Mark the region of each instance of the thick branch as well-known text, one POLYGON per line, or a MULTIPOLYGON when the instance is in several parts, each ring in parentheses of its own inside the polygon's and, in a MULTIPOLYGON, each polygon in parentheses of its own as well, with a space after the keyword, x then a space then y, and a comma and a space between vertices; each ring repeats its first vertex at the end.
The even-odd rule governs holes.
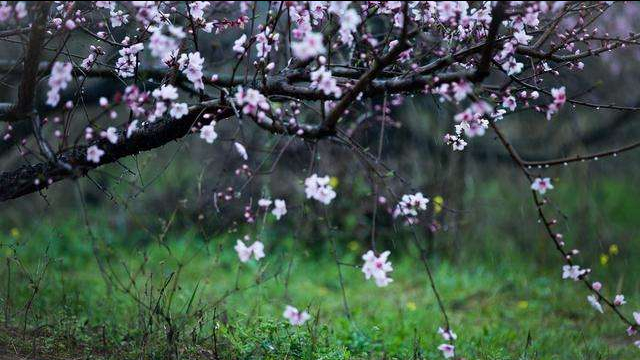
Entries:
POLYGON ((36 17, 33 21, 26 54, 24 61, 24 70, 18 93, 18 100, 15 109, 13 109, 12 114, 9 118, 20 118, 25 114, 31 112, 34 102, 34 96, 37 83, 38 70, 38 66, 41 57, 43 44, 45 39, 47 19, 49 10, 49 2, 39 2, 35 5, 36 17))
POLYGON ((475 74, 474 73, 473 81, 481 81, 487 77, 490 73, 490 68, 497 37, 501 23, 505 16, 506 2, 497 2, 492 11, 492 19, 487 37, 486 44, 483 48, 481 58, 475 74))
POLYGON ((171 119, 150 124, 142 128, 127 139, 120 133, 120 141, 116 144, 112 144, 104 139, 97 140, 87 145, 78 146, 64 151, 57 155, 56 159, 72 166, 73 170, 69 171, 52 162, 41 163, 34 165, 26 165, 14 171, 0 174, 0 201, 5 201, 38 191, 53 183, 69 177, 83 176, 90 170, 106 164, 112 163, 121 158, 160 147, 173 140, 181 138, 189 133, 192 127, 204 113, 214 114, 216 119, 222 119, 233 115, 232 109, 216 102, 208 102, 192 107, 187 115, 178 120, 171 119), (95 145, 106 152, 98 164, 88 161, 86 157, 86 150, 90 145, 95 145))
POLYGON ((351 104, 370 84, 385 68, 395 61, 402 52, 409 49, 410 45, 408 41, 407 30, 409 20, 407 14, 408 10, 406 2, 403 9, 403 17, 402 32, 398 43, 384 56, 375 60, 372 68, 361 76, 353 87, 342 97, 323 122, 323 128, 328 131, 334 131, 337 123, 340 118, 346 110, 351 104))

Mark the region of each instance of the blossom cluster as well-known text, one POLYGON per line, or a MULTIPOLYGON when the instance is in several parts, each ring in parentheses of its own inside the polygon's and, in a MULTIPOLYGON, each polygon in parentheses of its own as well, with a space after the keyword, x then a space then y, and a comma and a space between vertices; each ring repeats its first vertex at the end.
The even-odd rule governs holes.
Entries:
POLYGON ((119 54, 120 56, 117 60, 115 66, 119 75, 124 78, 133 77, 138 63, 138 54, 144 50, 144 43, 137 43, 129 46, 130 39, 128 37, 123 41, 123 45, 128 45, 119 50, 119 54))
POLYGON ((147 119, 152 122, 163 116, 168 109, 171 117, 178 120, 188 113, 188 107, 186 103, 178 102, 176 101, 179 96, 177 88, 171 85, 162 85, 152 92, 152 96, 156 99, 154 111, 146 117, 147 119))
POLYGON ((420 211, 425 211, 429 202, 429 199, 423 196, 422 192, 418 192, 414 194, 406 194, 402 196, 401 200, 394 209, 393 214, 394 217, 401 217, 409 223, 412 224, 416 223, 419 210, 420 211))
MULTIPOLYGON (((444 142, 452 147, 454 151, 461 151, 467 146, 467 142, 463 139, 463 134, 470 138, 484 135, 489 123, 488 117, 494 120, 501 116, 500 112, 493 113, 491 105, 484 101, 478 101, 472 103, 469 107, 462 112, 455 115, 454 120, 457 124, 454 126, 455 130, 455 134, 446 134, 444 137, 444 142)), ((454 92, 454 97, 462 98, 460 94, 466 94, 471 90, 464 90, 466 85, 453 86, 454 92)))
POLYGON ((269 103, 264 95, 258 90, 249 88, 245 90, 243 87, 238 87, 237 91, 235 95, 235 100, 238 105, 242 107, 242 112, 255 117, 261 121, 268 121, 268 116, 266 112, 270 109, 269 103))
POLYGON ((336 197, 336 193, 330 183, 331 179, 329 176, 319 177, 316 173, 304 180, 306 198, 307 197, 308 199, 312 198, 326 205, 330 204, 332 200, 336 197))
POLYGON ((66 89, 69 83, 72 79, 72 75, 73 65, 67 62, 55 62, 52 67, 51 74, 48 81, 49 89, 47 93, 47 100, 46 102, 49 106, 54 107, 59 103, 60 99, 60 91, 66 89))
POLYGON ((203 70, 204 58, 202 58, 199 52, 195 52, 187 54, 182 53, 178 60, 178 64, 180 69, 187 78, 194 86, 196 90, 204 90, 203 75, 203 70))
POLYGON ((332 77, 331 71, 326 70, 325 66, 321 66, 316 70, 311 73, 311 85, 312 87, 322 91, 325 95, 329 95, 333 94, 336 98, 340 98, 342 95, 342 90, 337 84, 337 80, 332 77))

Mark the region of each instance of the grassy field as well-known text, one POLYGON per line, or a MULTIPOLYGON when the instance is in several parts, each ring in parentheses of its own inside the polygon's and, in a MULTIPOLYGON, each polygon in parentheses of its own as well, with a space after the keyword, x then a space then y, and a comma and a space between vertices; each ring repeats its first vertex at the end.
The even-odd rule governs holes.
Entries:
MULTIPOLYGON (((283 222, 268 221, 259 233, 268 257, 241 265, 233 248, 237 239, 257 229, 227 227, 200 229, 196 214, 183 215, 167 201, 133 202, 136 213, 102 203, 88 204, 88 229, 77 201, 52 213, 50 206, 40 210, 7 212, 0 220, 0 359, 356 359, 443 359, 437 347, 442 341, 436 329, 445 324, 408 231, 390 231, 390 225, 380 225, 379 245, 392 250, 393 284, 379 289, 359 270, 360 257, 368 248, 369 222, 348 207, 368 200, 366 190, 360 199, 340 198, 331 206, 343 209, 332 230, 308 226, 324 222, 323 216, 310 218, 294 206, 283 222), (282 316, 286 304, 309 310, 313 319, 301 327, 290 327, 282 316)), ((607 308, 602 315, 589 307, 583 286, 561 279, 561 263, 536 220, 526 184, 516 182, 500 183, 486 179, 476 184, 467 180, 462 197, 464 215, 443 221, 451 227, 436 235, 429 261, 457 337, 456 347, 459 359, 639 359, 640 352, 625 334, 625 328, 607 308)), ((610 296, 622 291, 630 302, 621 309, 627 314, 640 309, 640 284, 637 280, 640 237, 637 227, 640 204, 640 190, 624 177, 605 179, 580 175, 553 179, 556 187, 552 195, 568 243, 581 249, 580 262, 594 269, 594 279, 605 283, 603 291, 610 296)), ((161 178, 152 200, 175 183, 163 184, 161 178)), ((179 200, 176 208, 186 209, 179 200)))
MULTIPOLYGON (((268 257, 259 263, 240 264, 233 249, 235 234, 206 239, 193 232, 167 234, 164 240, 131 247, 131 234, 106 227, 94 228, 95 241, 83 230, 82 223, 74 220, 56 221, 55 231, 47 220, 27 228, 10 228, 0 236, 2 253, 0 297, 3 316, 0 345, 6 356, 17 355, 48 359, 89 358, 131 359, 138 358, 160 359, 169 357, 213 359, 237 358, 242 359, 442 359, 437 347, 442 341, 435 332, 443 322, 421 264, 410 251, 401 258, 392 256, 394 281, 388 288, 377 288, 355 267, 363 250, 357 242, 337 247, 344 287, 345 305, 336 262, 331 256, 319 257, 303 249, 291 238, 280 239, 279 244, 267 247, 268 257), (308 309, 314 319, 300 328, 287 325, 281 314, 287 304, 308 309)), ((506 250, 477 260, 451 261, 431 258, 434 274, 458 337, 458 355, 470 359, 637 359, 640 353, 627 340, 622 326, 610 313, 598 314, 587 305, 583 288, 560 279, 559 266, 548 271, 523 253, 506 250)), ((637 299, 639 294, 626 293, 628 298, 637 299)))

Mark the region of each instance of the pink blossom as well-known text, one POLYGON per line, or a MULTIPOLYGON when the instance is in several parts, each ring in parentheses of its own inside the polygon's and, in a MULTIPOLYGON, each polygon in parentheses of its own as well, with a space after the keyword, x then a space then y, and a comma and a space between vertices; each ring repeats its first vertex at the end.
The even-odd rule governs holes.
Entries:
POLYGON ((451 358, 455 356, 455 346, 450 344, 442 344, 438 346, 438 350, 440 350, 446 359, 451 358))
POLYGON ((515 110, 517 106, 516 99, 512 96, 508 96, 503 98, 502 106, 505 108, 510 109, 508 110, 513 111, 515 110))
MULTIPOLYGON (((161 25, 153 30, 152 34, 149 39, 148 47, 150 51, 152 56, 158 59, 163 59, 172 53, 179 50, 180 44, 177 38, 180 38, 181 35, 174 37, 165 34, 163 30, 164 26, 161 25)), ((169 27, 169 29, 176 29, 176 27, 169 27)), ((181 34, 178 32, 174 31, 175 34, 181 34)))
POLYGON ((17 19, 21 19, 25 18, 28 14, 25 1, 21 1, 17 2, 14 9, 15 11, 16 17, 17 19))
POLYGON ((291 44, 291 48, 294 56, 295 56, 301 60, 306 60, 325 53, 326 49, 323 43, 323 35, 320 33, 310 32, 305 35, 301 42, 295 42, 291 44))
POLYGON ((101 157, 106 153, 102 150, 100 149, 95 145, 93 145, 87 148, 87 158, 86 156, 87 161, 90 161, 95 163, 99 163, 101 157))
POLYGON ((81 66, 84 70, 90 70, 93 66, 98 56, 104 54, 104 52, 101 47, 97 47, 92 45, 90 47, 90 52, 87 58, 86 58, 82 61, 81 66))
POLYGON ((263 198, 258 201, 258 206, 265 208, 268 208, 272 203, 273 202, 269 199, 263 198))
POLYGON ((211 124, 203 126, 200 131, 200 138, 205 140, 207 143, 212 144, 218 136, 214 129, 215 123, 216 122, 212 122, 211 124))
POLYGON ((336 197, 336 193, 333 189, 333 187, 329 184, 330 180, 330 176, 318 177, 316 173, 306 179, 305 180, 305 192, 307 198, 312 198, 326 205, 330 204, 331 201, 336 197))
POLYGON ((116 4, 115 1, 95 1, 95 4, 97 8, 112 9, 110 10, 115 9, 116 4))
POLYGON ((600 291, 602 287, 602 284, 599 282, 595 282, 592 284, 592 288, 596 291, 600 291))
POLYGON ((540 194, 543 195, 545 194, 547 190, 551 190, 555 188, 554 187, 551 182, 551 179, 547 177, 543 178, 536 178, 534 181, 531 185, 531 189, 536 191, 540 194))
MULTIPOLYGON (((235 247, 234 248, 236 251, 241 262, 245 263, 249 261, 252 255, 256 261, 257 261, 265 257, 264 246, 262 242, 256 241, 248 247, 246 245, 242 240, 238 239, 235 247)), ((249 240, 249 236, 245 236, 244 239, 245 241, 249 240)))
POLYGON ((246 91, 241 86, 239 86, 235 95, 235 100, 238 105, 242 106, 243 113, 255 116, 261 119, 266 118, 265 110, 266 111, 270 109, 269 104, 265 96, 261 94, 258 90, 248 88, 246 91))
POLYGON ((589 295, 587 298, 588 301, 591 306, 597 311, 601 313, 603 313, 604 312, 602 306, 599 302, 597 297, 594 295, 589 295))
POLYGON ((248 155, 245 147, 241 144, 237 142, 234 142, 234 147, 238 153, 245 161, 248 160, 248 155))
POLYGON ((566 95, 566 91, 564 86, 563 86, 559 88, 552 88, 551 91, 552 96, 554 100, 553 102, 559 107, 560 107, 565 104, 566 100, 567 100, 566 95))
POLYGON ((0 22, 4 22, 8 20, 10 18, 12 11, 12 7, 9 5, 5 3, 4 4, 0 3, 0 22))
POLYGON ((287 305, 283 313, 283 317, 288 320, 291 325, 298 326, 302 325, 311 318, 311 317, 306 310, 301 312, 296 308, 292 306, 287 305))
POLYGON ((117 129, 114 127, 109 127, 107 130, 102 132, 101 135, 103 138, 107 138, 107 139, 110 143, 115 144, 117 143, 118 139, 117 129))
POLYGON ((449 329, 444 329, 440 327, 438 329, 438 334, 439 334, 443 337, 445 341, 450 341, 455 340, 457 339, 457 335, 452 331, 449 329))
POLYGON ((111 12, 110 10, 110 22, 112 27, 118 27, 128 23, 129 22, 128 17, 130 16, 123 11, 121 10, 114 11, 116 10, 112 10, 111 12))
POLYGON ((120 57, 118 58, 115 66, 119 75, 124 78, 130 77, 134 76, 135 70, 137 63, 138 57, 138 53, 144 50, 144 43, 138 43, 127 47, 123 48, 119 50, 120 57))
POLYGON ((332 77, 331 71, 327 71, 323 65, 315 71, 311 72, 311 86, 320 90, 326 95, 329 95, 333 93, 336 98, 339 98, 342 94, 342 90, 337 84, 336 79, 332 77))
POLYGON ((358 26, 362 21, 359 15, 356 10, 352 9, 347 9, 347 10, 338 14, 340 17, 340 29, 339 31, 340 37, 343 43, 350 45, 352 44, 354 39, 352 34, 357 31, 358 26))
POLYGON ((260 59, 264 60, 273 49, 278 50, 279 33, 270 31, 272 30, 268 27, 262 32, 257 34, 255 38, 256 48, 257 52, 256 56, 260 59))
POLYGON ((391 252, 389 251, 382 252, 379 257, 375 257, 374 251, 370 250, 362 256, 365 264, 361 267, 366 279, 374 278, 377 287, 385 287, 394 280, 387 276, 387 273, 393 271, 391 264, 387 259, 391 252))
POLYGON ((138 127, 138 120, 133 120, 127 127, 126 137, 129 138, 130 138, 135 131, 137 131, 138 127))
POLYGON ((203 71, 204 58, 202 58, 199 52, 194 52, 187 54, 182 54, 178 62, 181 71, 185 74, 187 78, 194 86, 196 90, 200 89, 200 90, 204 89, 204 84, 202 80, 203 74, 202 69, 203 71))
POLYGON ((463 80, 460 80, 462 81, 452 83, 452 88, 454 95, 454 97, 458 102, 461 101, 467 97, 467 95, 472 93, 473 89, 470 83, 463 80))
POLYGON ((178 89, 175 87, 169 84, 164 84, 159 88, 155 89, 152 93, 152 94, 156 99, 163 100, 176 100, 178 97, 178 89))
POLYGON ((247 38, 246 34, 242 34, 242 36, 236 40, 235 39, 234 45, 232 49, 234 52, 243 53, 245 52, 245 48, 244 45, 247 39, 247 38))
POLYGON ((465 135, 469 137, 470 138, 482 136, 485 134, 486 129, 487 129, 489 124, 487 120, 485 119, 478 119, 480 120, 469 122, 468 124, 468 128, 465 128, 465 135))
POLYGON ((72 79, 71 73, 74 66, 70 63, 62 62, 55 62, 52 68, 48 83, 50 89, 47 93, 47 99, 46 103, 52 107, 54 107, 59 103, 60 99, 60 91, 66 89, 69 83, 72 79))
POLYGON ((287 210, 285 201, 281 199, 277 199, 275 200, 274 201, 274 208, 272 211, 272 213, 276 218, 278 220, 287 213, 287 210))
POLYGON ((613 302, 615 306, 620 306, 626 304, 625 296, 620 294, 618 294, 614 297, 614 301, 613 302))
POLYGON ((510 57, 502 66, 502 69, 506 71, 509 76, 518 74, 522 71, 524 64, 517 61, 514 57, 510 57))
POLYGON ((186 103, 172 103, 171 106, 170 114, 172 118, 179 119, 181 118, 189 112, 188 107, 186 103))
POLYGON ((65 22, 65 28, 69 30, 72 30, 76 28, 76 23, 71 19, 70 19, 65 22))
POLYGON ((456 151, 462 151, 467 146, 467 142, 462 139, 459 134, 455 135, 449 134, 444 135, 444 140, 446 144, 452 146, 453 150, 456 151))
POLYGON ((413 194, 407 194, 403 195, 401 200, 396 207, 394 211, 394 217, 400 216, 400 215, 408 217, 415 217, 418 215, 418 211, 425 211, 429 202, 429 199, 424 197, 422 193, 420 192, 413 194))
POLYGON ((460 15, 466 15, 467 10, 468 6, 466 2, 458 1, 441 1, 437 3, 437 8, 440 22, 446 23, 453 20, 460 15))
POLYGON ((532 38, 532 36, 526 34, 526 33, 523 28, 522 30, 517 31, 513 33, 514 38, 518 43, 523 45, 527 45, 532 38))
POLYGON ((194 2, 189 2, 189 12, 192 18, 197 19, 202 19, 204 15, 204 10, 211 5, 209 1, 192 1, 194 2))
POLYGON ((564 265, 563 267, 563 271, 562 278, 565 279, 573 279, 574 281, 578 281, 581 277, 582 276, 587 273, 586 269, 581 269, 580 266, 576 265, 564 265))

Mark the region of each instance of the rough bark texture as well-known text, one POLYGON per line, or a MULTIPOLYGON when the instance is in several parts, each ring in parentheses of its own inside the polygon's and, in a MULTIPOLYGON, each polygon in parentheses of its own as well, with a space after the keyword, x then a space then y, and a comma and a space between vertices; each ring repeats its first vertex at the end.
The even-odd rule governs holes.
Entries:
POLYGON ((181 138, 189 133, 193 125, 198 121, 202 121, 202 115, 206 113, 214 114, 216 119, 223 119, 233 115, 232 109, 221 105, 217 102, 210 102, 190 108, 190 112, 179 120, 169 119, 150 124, 136 132, 127 140, 123 134, 119 134, 120 141, 116 144, 112 144, 105 139, 97 140, 87 145, 80 145, 62 152, 56 157, 63 162, 72 165, 74 171, 70 172, 61 167, 56 163, 49 162, 23 166, 13 171, 0 174, 0 202, 12 199, 43 189, 54 183, 66 178, 82 176, 92 169, 107 164, 112 163, 121 158, 160 147, 171 141, 181 138), (106 152, 99 163, 87 161, 86 150, 90 145, 96 145, 106 152))

